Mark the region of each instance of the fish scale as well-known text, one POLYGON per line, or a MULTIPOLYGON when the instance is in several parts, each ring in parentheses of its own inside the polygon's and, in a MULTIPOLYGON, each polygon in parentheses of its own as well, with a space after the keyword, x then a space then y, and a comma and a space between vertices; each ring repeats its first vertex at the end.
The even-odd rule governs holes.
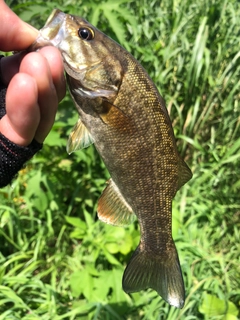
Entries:
POLYGON ((172 213, 172 200, 178 189, 190 179, 192 175, 190 170, 177 151, 172 125, 163 99, 152 81, 144 69, 131 54, 84 19, 76 16, 65 14, 56 8, 51 15, 44 26, 40 31, 37 39, 29 50, 35 50, 45 45, 53 45, 59 49, 62 55, 70 92, 74 101, 80 117, 70 136, 67 148, 69 153, 86 147, 90 144, 94 143, 106 166, 111 176, 98 202, 98 218, 104 222, 114 225, 123 226, 133 222, 137 216, 140 226, 141 237, 139 245, 133 254, 124 272, 122 283, 124 291, 129 293, 151 288, 155 290, 171 305, 182 308, 185 300, 184 285, 177 252, 171 235, 172 213))

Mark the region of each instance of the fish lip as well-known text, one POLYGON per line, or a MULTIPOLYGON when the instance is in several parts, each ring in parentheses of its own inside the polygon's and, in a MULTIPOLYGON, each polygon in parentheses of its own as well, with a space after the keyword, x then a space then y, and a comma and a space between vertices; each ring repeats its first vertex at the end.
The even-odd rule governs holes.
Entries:
POLYGON ((32 45, 27 49, 30 51, 35 51, 47 45, 58 47, 64 37, 64 27, 66 19, 66 14, 58 9, 54 9, 45 24, 42 29, 40 29, 39 33, 36 39, 32 45))
POLYGON ((41 30, 52 28, 54 28, 54 30, 57 26, 59 28, 56 30, 59 30, 62 24, 66 18, 66 14, 60 10, 58 9, 54 9, 47 20, 44 26, 41 30))
POLYGON ((63 21, 65 14, 65 13, 60 10, 56 8, 54 9, 53 10, 47 20, 44 26, 44 27, 49 26, 49 23, 50 25, 52 21, 56 19, 57 16, 59 20, 60 16, 63 21))
POLYGON ((61 11, 58 9, 54 9, 52 12, 45 25, 40 31, 39 38, 42 40, 48 41, 54 46, 58 47, 60 43, 64 37, 64 30, 66 19, 66 14, 61 11), (53 30, 49 32, 49 29, 53 30))

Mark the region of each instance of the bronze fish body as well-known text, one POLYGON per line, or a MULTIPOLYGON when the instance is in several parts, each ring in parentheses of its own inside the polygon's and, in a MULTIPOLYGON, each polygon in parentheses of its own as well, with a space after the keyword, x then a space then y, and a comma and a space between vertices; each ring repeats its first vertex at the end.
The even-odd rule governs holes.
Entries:
POLYGON ((172 200, 178 189, 190 179, 192 175, 190 170, 177 151, 172 125, 163 99, 147 73, 134 57, 118 44, 82 18, 64 13, 58 10, 54 10, 32 47, 34 49, 50 44, 55 46, 61 51, 63 59, 69 87, 72 97, 75 102, 80 118, 72 132, 68 144, 68 153, 87 146, 93 141, 110 174, 111 178, 98 203, 98 213, 99 219, 107 223, 117 225, 125 225, 131 223, 136 215, 139 221, 141 234, 140 243, 125 270, 123 277, 123 290, 128 293, 139 291, 148 288, 154 289, 171 305, 182 308, 185 300, 184 285, 177 252, 172 237, 172 200))

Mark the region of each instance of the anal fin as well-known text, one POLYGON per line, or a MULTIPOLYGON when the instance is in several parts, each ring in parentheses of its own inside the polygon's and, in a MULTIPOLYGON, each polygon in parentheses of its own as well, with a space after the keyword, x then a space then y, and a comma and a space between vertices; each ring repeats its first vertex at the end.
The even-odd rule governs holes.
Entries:
POLYGON ((107 186, 104 190, 98 202, 98 206, 97 210, 99 219, 104 222, 108 224, 119 226, 125 226, 130 224, 134 221, 136 217, 132 209, 123 197, 115 183, 110 179, 107 186))

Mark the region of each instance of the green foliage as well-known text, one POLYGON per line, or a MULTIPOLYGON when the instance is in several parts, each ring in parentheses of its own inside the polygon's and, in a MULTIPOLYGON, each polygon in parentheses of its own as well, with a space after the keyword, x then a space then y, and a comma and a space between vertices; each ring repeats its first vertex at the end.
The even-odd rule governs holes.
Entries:
POLYGON ((186 286, 186 303, 182 311, 169 306, 154 292, 150 290, 126 296, 121 287, 121 280, 124 268, 139 240, 138 224, 134 224, 126 229, 109 226, 99 222, 96 216, 96 204, 109 176, 93 146, 68 156, 65 150, 68 135, 77 120, 77 113, 68 95, 61 104, 55 124, 45 143, 43 150, 31 160, 9 187, 0 190, 0 319, 48 320, 73 319, 147 320, 164 319, 170 320, 183 319, 238 319, 240 304, 240 206, 239 201, 240 177, 240 53, 239 49, 240 9, 238 0, 200 0, 196 2, 181 0, 102 1, 98 0, 82 1, 77 0, 42 1, 8 0, 8 4, 23 19, 38 28, 44 24, 52 9, 56 7, 66 12, 83 16, 128 49, 140 61, 150 74, 166 101, 173 123, 179 149, 194 172, 193 179, 178 192, 173 204, 173 234, 179 253, 186 286))
POLYGON ((224 316, 226 320, 236 319, 238 314, 238 312, 237 307, 231 302, 229 301, 228 300, 226 304, 225 301, 214 296, 209 294, 205 294, 203 298, 203 300, 202 304, 199 308, 199 311, 208 317, 224 316))

